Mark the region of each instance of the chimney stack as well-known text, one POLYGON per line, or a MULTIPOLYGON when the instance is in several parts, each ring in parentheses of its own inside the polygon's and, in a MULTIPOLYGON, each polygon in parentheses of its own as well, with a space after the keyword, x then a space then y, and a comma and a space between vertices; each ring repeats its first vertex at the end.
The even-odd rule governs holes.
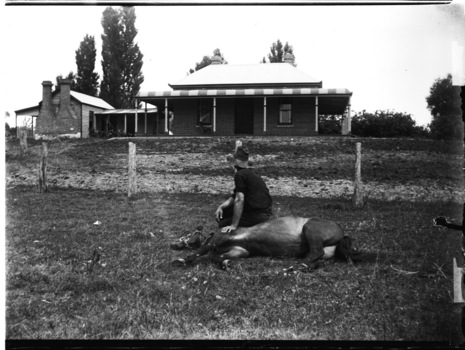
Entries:
POLYGON ((52 102, 51 101, 52 91, 52 87, 53 85, 51 81, 43 81, 42 84, 43 88, 42 105, 42 109, 45 111, 49 111, 51 107, 52 102))
POLYGON ((295 61, 295 59, 294 55, 290 53, 286 53, 283 58, 283 62, 286 63, 290 63, 288 64, 294 65, 295 61))
POLYGON ((70 97, 71 83, 71 79, 60 79, 59 83, 60 85, 60 102, 61 106, 70 106, 70 97))
POLYGON ((213 65, 222 64, 222 58, 219 56, 216 55, 212 57, 212 61, 211 64, 213 65))

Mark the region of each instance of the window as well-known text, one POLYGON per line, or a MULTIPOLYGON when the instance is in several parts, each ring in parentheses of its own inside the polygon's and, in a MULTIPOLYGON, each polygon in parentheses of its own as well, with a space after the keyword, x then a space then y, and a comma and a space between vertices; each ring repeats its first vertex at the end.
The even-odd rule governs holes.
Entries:
POLYGON ((279 117, 279 124, 282 125, 288 125, 292 124, 292 116, 291 112, 292 106, 290 102, 290 100, 282 100, 280 104, 279 117))
POLYGON ((212 120, 213 110, 212 112, 213 106, 213 101, 210 99, 202 99, 200 100, 199 101, 199 118, 198 123, 201 125, 210 125, 212 124, 212 120))

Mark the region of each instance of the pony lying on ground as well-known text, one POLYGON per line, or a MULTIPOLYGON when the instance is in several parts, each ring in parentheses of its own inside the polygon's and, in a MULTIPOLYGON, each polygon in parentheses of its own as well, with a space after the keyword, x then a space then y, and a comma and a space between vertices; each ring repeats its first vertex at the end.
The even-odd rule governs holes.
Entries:
POLYGON ((329 220, 318 218, 289 217, 276 218, 247 228, 240 227, 235 231, 228 233, 219 232, 212 234, 198 250, 184 259, 178 259, 172 262, 173 266, 183 266, 195 263, 199 257, 210 252, 213 260, 219 262, 221 267, 228 268, 231 259, 235 259, 256 256, 268 256, 272 257, 283 256, 303 258, 304 265, 310 270, 314 269, 319 259, 328 259, 334 257, 348 262, 356 259, 353 252, 351 239, 346 235, 338 224, 329 220))

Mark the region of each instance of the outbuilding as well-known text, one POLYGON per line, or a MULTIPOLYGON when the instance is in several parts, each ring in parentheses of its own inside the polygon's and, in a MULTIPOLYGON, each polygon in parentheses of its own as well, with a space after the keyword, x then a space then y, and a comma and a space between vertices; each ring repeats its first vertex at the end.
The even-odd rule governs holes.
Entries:
POLYGON ((96 127, 94 114, 100 112, 113 108, 110 104, 99 98, 91 96, 71 90, 71 79, 64 79, 60 81, 60 89, 52 92, 52 81, 43 81, 42 86, 42 101, 36 106, 30 107, 15 111, 16 117, 21 116, 30 116, 36 119, 36 127, 31 136, 37 139, 44 138, 51 138, 59 136, 64 136, 78 138, 87 138, 96 127))

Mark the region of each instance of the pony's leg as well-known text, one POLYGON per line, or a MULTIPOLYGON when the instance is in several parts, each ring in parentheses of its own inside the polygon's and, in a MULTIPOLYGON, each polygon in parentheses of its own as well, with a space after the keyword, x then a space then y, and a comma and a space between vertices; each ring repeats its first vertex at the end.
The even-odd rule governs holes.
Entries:
POLYGON ((244 248, 238 246, 234 246, 227 252, 220 255, 219 258, 220 266, 225 269, 226 269, 230 267, 230 259, 235 259, 248 257, 249 256, 249 252, 244 248))
POLYGON ((309 251, 305 259, 306 265, 310 266, 309 269, 310 270, 314 269, 317 261, 324 257, 325 253, 323 246, 323 238, 318 230, 312 230, 308 225, 304 225, 302 233, 305 240, 309 248, 309 251))
POLYGON ((189 255, 185 258, 186 264, 191 264, 195 263, 197 259, 201 256, 205 255, 207 253, 211 250, 211 246, 210 244, 206 244, 202 246, 196 251, 196 253, 189 255))
POLYGON ((206 244, 202 246, 196 251, 196 253, 188 255, 186 258, 182 258, 174 260, 171 265, 178 267, 182 266, 191 265, 197 262, 198 258, 203 255, 204 255, 211 250, 211 244, 206 244))

